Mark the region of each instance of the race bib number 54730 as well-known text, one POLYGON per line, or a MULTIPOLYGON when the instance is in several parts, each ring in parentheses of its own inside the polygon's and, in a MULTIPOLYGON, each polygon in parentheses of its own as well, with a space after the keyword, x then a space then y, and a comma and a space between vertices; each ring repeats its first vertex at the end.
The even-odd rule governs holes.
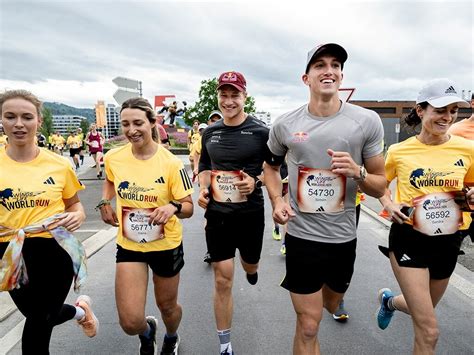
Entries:
POLYGON ((299 167, 298 177, 297 196, 298 207, 301 212, 313 213, 339 212, 344 210, 345 189, 346 181, 345 176, 334 173, 326 169, 315 169, 304 167, 299 167))

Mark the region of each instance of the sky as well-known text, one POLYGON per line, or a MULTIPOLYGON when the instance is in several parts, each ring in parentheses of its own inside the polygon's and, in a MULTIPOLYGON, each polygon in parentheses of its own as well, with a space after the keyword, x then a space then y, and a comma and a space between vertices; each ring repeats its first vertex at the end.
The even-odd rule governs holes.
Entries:
POLYGON ((269 1, 260 0, 218 1, 52 0, 48 1, 0 0, 0 91, 20 88, 30 90, 45 101, 59 102, 77 107, 93 108, 98 99, 114 104, 113 94, 118 87, 111 80, 118 76, 142 81, 143 96, 152 101, 154 96, 174 94, 179 101, 186 101, 191 105, 197 100, 201 81, 217 77, 224 71, 235 70, 246 75, 248 94, 255 98, 257 110, 271 112, 272 119, 307 102, 309 89, 300 80, 305 68, 307 52, 318 44, 332 42, 341 44, 350 55, 344 67, 343 88, 355 88, 353 100, 414 100, 421 86, 428 80, 445 77, 454 80, 460 89, 472 90, 474 86, 473 63, 473 26, 474 10, 472 1, 411 1, 384 0, 362 1, 313 0, 269 1))

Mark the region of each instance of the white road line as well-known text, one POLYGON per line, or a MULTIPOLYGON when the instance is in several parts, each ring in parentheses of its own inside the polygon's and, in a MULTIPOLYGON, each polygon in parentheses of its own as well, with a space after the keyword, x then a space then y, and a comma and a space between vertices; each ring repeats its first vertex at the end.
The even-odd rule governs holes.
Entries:
POLYGON ((6 355, 18 342, 21 338, 25 321, 25 319, 24 319, 19 323, 9 332, 2 338, 0 340, 0 355, 6 355))

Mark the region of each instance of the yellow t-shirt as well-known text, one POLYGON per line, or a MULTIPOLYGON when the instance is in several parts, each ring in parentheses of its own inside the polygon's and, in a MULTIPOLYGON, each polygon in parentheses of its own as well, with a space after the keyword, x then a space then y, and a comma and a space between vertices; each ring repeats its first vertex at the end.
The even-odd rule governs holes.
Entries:
POLYGON ((195 131, 191 129, 188 133, 188 137, 190 141, 189 148, 190 153, 192 152, 193 146, 196 141, 200 138, 200 135, 198 131, 196 133, 195 131))
POLYGON ((60 135, 54 135, 53 133, 52 138, 52 142, 54 146, 63 147, 65 143, 65 138, 60 135))
POLYGON ((194 143, 190 152, 191 157, 192 156, 196 153, 199 155, 201 154, 202 144, 202 139, 200 135, 199 137, 194 143))
MULTIPOLYGON (((68 160, 47 150, 41 149, 39 155, 32 161, 25 163, 16 162, 8 157, 5 147, 0 147, 0 225, 12 228, 21 228, 58 213, 64 212, 65 208, 63 200, 71 198, 80 190, 85 188, 77 178, 68 160)), ((31 235, 31 237, 51 237, 50 233, 44 232, 39 234, 31 235)), ((3 237, 0 241, 8 241, 12 237, 3 237)))
POLYGON ((82 140, 79 135, 78 137, 77 135, 75 136, 69 136, 67 139, 67 145, 71 148, 76 149, 82 147, 82 140))
MULTIPOLYGON (((415 137, 411 137, 400 143, 392 145, 388 150, 385 166, 386 177, 389 182, 397 178, 395 201, 399 203, 404 202, 410 205, 413 198, 436 192, 460 191, 464 185, 474 186, 474 142, 458 136, 451 136, 449 141, 440 145, 426 145, 422 143, 415 137)), ((471 220, 469 213, 463 213, 463 224, 460 229, 467 229, 471 220)))
POLYGON ((130 214, 126 210, 131 208, 140 209, 154 209, 167 204, 172 200, 179 200, 193 193, 193 186, 182 162, 165 148, 160 145, 154 156, 146 160, 138 160, 133 156, 131 143, 121 147, 113 149, 106 154, 104 158, 107 179, 113 183, 116 191, 117 209, 117 216, 120 224, 117 239, 117 244, 126 249, 140 252, 167 250, 176 248, 182 242, 182 224, 176 216, 172 216, 164 228, 164 238, 147 242, 139 242, 126 238, 123 230, 124 224, 129 224, 125 218, 130 214))
POLYGON ((8 137, 5 135, 1 135, 0 138, 0 147, 6 145, 8 142, 8 137))
POLYGON ((463 137, 467 139, 474 140, 474 121, 472 121, 468 119, 464 119, 464 120, 457 122, 451 126, 448 132, 450 134, 463 137))

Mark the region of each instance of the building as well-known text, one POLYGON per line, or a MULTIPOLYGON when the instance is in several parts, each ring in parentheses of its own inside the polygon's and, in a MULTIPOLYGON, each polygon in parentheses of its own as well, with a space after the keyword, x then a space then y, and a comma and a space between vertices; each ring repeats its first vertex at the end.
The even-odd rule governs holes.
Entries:
POLYGON ((67 135, 71 131, 76 129, 80 127, 81 120, 87 120, 87 118, 83 116, 71 115, 52 115, 53 125, 53 131, 58 131, 62 135, 67 135))
POLYGON ((116 136, 119 134, 121 126, 120 117, 118 107, 112 104, 108 104, 106 107, 106 125, 103 130, 103 133, 106 139, 116 136))
POLYGON ((258 119, 262 121, 269 127, 270 127, 272 123, 271 120, 271 115, 269 112, 259 111, 260 112, 255 112, 253 115, 258 119))
MULTIPOLYGON (((384 129, 385 143, 388 148, 392 144, 400 142, 417 133, 410 127, 406 127, 404 124, 403 119, 415 106, 415 101, 371 101, 351 100, 350 103, 375 111, 381 118, 384 129)), ((470 117, 472 112, 471 108, 460 108, 458 114, 458 120, 470 117)))

